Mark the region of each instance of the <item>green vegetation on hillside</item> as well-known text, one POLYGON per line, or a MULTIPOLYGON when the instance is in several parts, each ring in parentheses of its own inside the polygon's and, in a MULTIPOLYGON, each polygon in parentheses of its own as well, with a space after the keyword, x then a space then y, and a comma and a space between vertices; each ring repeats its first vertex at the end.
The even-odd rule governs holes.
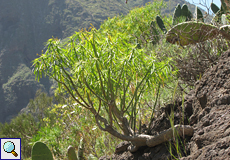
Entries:
POLYGON ((16 2, 12 0, 2 1, 0 8, 0 35, 0 76, 0 103, 4 106, 0 108, 0 122, 10 122, 11 118, 17 114, 23 108, 29 103, 29 100, 35 96, 36 90, 41 89, 50 94, 50 87, 52 83, 48 78, 42 79, 39 83, 35 81, 35 79, 29 81, 23 78, 18 82, 19 78, 14 77, 22 73, 18 68, 21 68, 24 64, 23 71, 26 67, 27 74, 34 75, 31 71, 31 61, 39 56, 36 55, 44 48, 44 44, 50 37, 57 37, 62 39, 72 35, 81 28, 88 28, 92 24, 97 28, 99 28, 102 22, 108 18, 120 14, 126 15, 132 7, 142 5, 151 0, 135 0, 134 3, 126 5, 124 1, 118 0, 89 0, 85 1, 79 0, 46 0, 32 1, 22 0, 16 2))
MULTIPOLYGON (((204 71, 196 70, 199 63, 208 56, 213 62, 206 62, 204 69, 215 63, 216 58, 225 49, 226 42, 218 39, 212 42, 208 41, 197 45, 184 48, 167 43, 164 36, 156 26, 154 26, 155 17, 160 14, 160 10, 162 6, 162 2, 158 1, 136 9, 132 10, 125 16, 122 15, 110 18, 104 22, 98 30, 93 27, 87 30, 82 30, 74 34, 64 41, 53 38, 48 40, 46 44, 46 50, 40 57, 34 60, 34 70, 35 74, 38 79, 45 75, 49 76, 58 82, 58 87, 55 92, 55 98, 49 97, 43 93, 38 93, 36 98, 29 103, 27 114, 22 113, 9 124, 0 125, 0 137, 19 137, 23 138, 22 149, 23 158, 31 157, 31 148, 37 141, 44 142, 51 151, 53 155, 56 159, 67 159, 67 148, 71 145, 77 150, 82 138, 85 147, 83 156, 87 159, 96 159, 104 155, 111 155, 114 151, 116 145, 122 140, 130 140, 138 147, 140 141, 132 140, 133 136, 138 136, 142 131, 142 124, 150 125, 153 119, 155 112, 166 103, 173 101, 177 97, 187 91, 188 87, 193 87, 192 82, 200 77, 204 71), (190 69, 194 69, 193 77, 183 82, 187 75, 182 73, 190 73, 190 69), (191 60, 199 61, 191 66, 191 60), (190 67, 184 68, 184 63, 190 67), (12 127, 16 131, 10 130, 12 127), (218 45, 223 48, 218 48, 218 45)), ((172 23, 172 17, 164 17, 163 19, 168 29, 172 23)))
MULTIPOLYGON (((0 11, 0 35, 0 52, 1 56, 0 69, 0 85, 3 87, 0 87, 0 102, 4 107, 0 108, 0 122, 10 122, 11 118, 14 116, 23 108, 28 104, 29 100, 35 96, 36 90, 41 89, 52 95, 50 88, 52 83, 48 78, 42 79, 39 83, 34 80, 28 81, 23 79, 18 83, 14 75, 18 75, 22 72, 19 69, 23 63, 29 74, 31 67, 31 61, 39 56, 37 56, 44 47, 44 42, 48 39, 52 37, 63 39, 73 34, 81 28, 88 28, 92 25, 99 30, 101 24, 109 17, 113 17, 117 15, 125 16, 133 7, 142 6, 153 0, 133 0, 126 4, 124 0, 89 0, 85 1, 75 0, 50 0, 30 1, 30 3, 25 0, 15 2, 11 0, 1 2, 0 11)), ((148 32, 152 32, 152 29, 145 31, 145 27, 139 27, 143 31, 138 31, 137 36, 135 31, 129 35, 136 37, 132 39, 139 45, 148 44, 149 40, 155 43, 159 40, 159 36, 153 36, 147 37, 148 32)), ((149 14, 150 18, 154 19, 155 14, 160 13, 161 5, 157 6, 151 7, 144 14, 149 14)), ((142 18, 138 18, 139 15, 137 14, 137 20, 132 16, 132 20, 148 26, 151 21, 142 23, 142 18)), ((165 3, 184 3, 183 0, 174 1, 170 0, 165 3)), ((129 29, 136 26, 125 27, 125 21, 123 21, 124 25, 120 28, 129 29)), ((167 10, 175 7, 170 4, 170 7, 166 7, 167 10)))
POLYGON ((46 18, 46 23, 50 23, 51 24, 55 23, 59 23, 60 27, 58 28, 61 28, 63 33, 62 38, 65 38, 70 35, 82 28, 86 28, 90 27, 90 24, 92 24, 97 28, 99 28, 101 24, 106 19, 109 17, 113 17, 119 14, 124 15, 125 15, 133 8, 137 6, 141 6, 145 5, 145 3, 152 1, 150 0, 145 0, 144 2, 141 0, 135 0, 131 3, 125 4, 125 1, 121 0, 115 0, 117 1, 109 0, 88 0, 84 1, 76 0, 64 0, 66 1, 54 0, 52 1, 50 0, 48 5, 52 10, 46 18), (64 5, 65 9, 63 11, 63 7, 64 5))
MULTIPOLYGON (((143 108, 144 103, 157 94, 153 90, 167 83, 172 73, 169 63, 171 59, 166 59, 163 61, 158 61, 155 57, 154 51, 146 53, 144 49, 139 49, 132 37, 141 35, 145 33, 146 37, 151 37, 150 32, 144 32, 150 29, 151 16, 150 12, 154 13, 153 9, 162 4, 156 2, 145 7, 136 10, 127 15, 131 21, 121 17, 122 21, 117 20, 118 24, 126 21, 127 27, 123 27, 118 25, 108 25, 97 30, 93 28, 88 31, 84 30, 77 32, 71 36, 69 41, 63 43, 59 40, 54 38, 47 41, 47 51, 38 58, 34 60, 34 72, 38 80, 44 75, 48 76, 58 82, 58 88, 60 92, 68 93, 78 105, 90 111, 93 115, 97 125, 101 130, 106 131, 114 136, 123 140, 129 140, 135 144, 135 147, 146 145, 143 138, 138 136, 136 131, 140 130, 141 120, 147 121, 144 115, 147 113, 138 114, 143 108), (142 17, 143 20, 140 22, 137 17, 142 17), (131 138, 136 135, 138 138, 131 138), (138 21, 133 21, 135 17, 138 21), (114 30, 110 29, 114 26, 114 30)), ((146 39, 145 44, 149 43, 146 39)), ((157 28, 153 28, 156 32, 157 28)))

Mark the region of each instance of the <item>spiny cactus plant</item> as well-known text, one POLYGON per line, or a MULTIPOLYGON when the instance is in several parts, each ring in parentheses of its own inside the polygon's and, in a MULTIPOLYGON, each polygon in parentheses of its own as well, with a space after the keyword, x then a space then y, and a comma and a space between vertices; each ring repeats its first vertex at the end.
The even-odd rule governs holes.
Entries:
MULTIPOLYGON (((173 21, 172 25, 175 25, 182 22, 191 21, 192 19, 192 14, 190 10, 189 10, 187 5, 185 4, 182 5, 182 8, 179 3, 175 8, 173 16, 173 21)), ((166 29, 164 24, 163 21, 159 15, 156 16, 156 21, 159 27, 163 32, 165 34, 167 33, 167 29, 166 29)))
POLYGON ((178 4, 174 11, 173 17, 173 21, 172 25, 175 25, 182 22, 191 21, 192 19, 192 14, 188 8, 189 7, 185 4, 183 4, 181 8, 180 4, 178 4))
POLYGON ((53 157, 51 152, 47 146, 47 145, 42 142, 37 142, 33 145, 32 152, 32 160, 53 160, 53 157))
POLYGON ((159 15, 156 16, 156 21, 159 27, 163 32, 165 35, 167 32, 167 30, 163 22, 163 21, 159 15))
POLYGON ((191 21, 193 16, 192 15, 191 11, 189 10, 187 5, 185 4, 183 4, 181 10, 181 16, 186 18, 186 21, 191 21))
POLYGON ((225 25, 219 28, 218 30, 218 27, 200 22, 184 22, 186 23, 181 23, 175 26, 171 29, 169 31, 166 36, 166 40, 171 43, 174 44, 178 44, 182 46, 185 46, 190 44, 194 44, 215 38, 216 37, 220 34, 225 38, 225 39, 230 40, 230 25, 225 25))
POLYGON ((194 44, 200 42, 207 41, 205 40, 211 39, 215 37, 219 34, 219 30, 216 26, 203 23, 202 22, 190 21, 191 22, 187 22, 181 23, 175 26, 169 30, 166 36, 166 40, 171 43, 174 44, 176 43, 182 46, 184 46, 190 44, 194 44))
POLYGON ((178 24, 178 20, 181 15, 181 8, 180 4, 178 4, 175 9, 174 11, 173 18, 173 25, 174 25, 178 24))
POLYGON ((193 44, 205 41, 213 38, 218 36, 220 33, 224 39, 230 40, 230 25, 225 24, 229 24, 230 8, 230 0, 221 0, 222 4, 221 5, 221 9, 219 9, 216 5, 212 4, 211 5, 213 12, 217 13, 215 21, 219 23, 219 14, 221 14, 221 21, 223 26, 220 29, 216 26, 208 24, 202 23, 204 20, 203 21, 203 16, 200 10, 196 7, 196 22, 184 22, 174 26, 174 27, 169 30, 166 36, 166 40, 171 43, 175 44, 176 43, 182 46, 188 45, 189 44, 193 44))
POLYGON ((216 4, 212 3, 211 4, 211 9, 215 15, 216 13, 217 15, 217 13, 220 9, 216 4))
POLYGON ((226 20, 226 15, 229 15, 230 13, 230 4, 229 0, 221 0, 221 8, 220 8, 216 5, 213 3, 211 3, 211 8, 212 10, 215 14, 214 19, 213 17, 212 23, 216 25, 224 25, 228 24, 229 18, 227 22, 226 20))
MULTIPOLYGON (((32 160, 53 160, 53 157, 51 152, 47 146, 47 145, 42 142, 37 142, 33 145, 32 152, 32 160)), ((75 151, 74 147, 70 146, 68 147, 67 152, 68 160, 82 160, 84 159, 83 156, 84 147, 83 138, 81 138, 79 147, 78 148, 78 155, 77 157, 75 151)))
POLYGON ((204 22, 204 18, 202 13, 200 9, 196 6, 195 13, 196 22, 197 21, 199 21, 204 22))

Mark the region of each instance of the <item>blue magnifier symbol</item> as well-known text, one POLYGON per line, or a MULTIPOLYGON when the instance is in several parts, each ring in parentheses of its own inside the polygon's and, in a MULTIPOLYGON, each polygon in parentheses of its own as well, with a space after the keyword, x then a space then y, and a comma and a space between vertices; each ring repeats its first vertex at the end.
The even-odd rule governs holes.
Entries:
POLYGON ((12 153, 16 158, 18 155, 14 150, 15 150, 15 146, 13 142, 9 141, 8 141, 4 143, 3 147, 4 151, 8 153, 12 153))

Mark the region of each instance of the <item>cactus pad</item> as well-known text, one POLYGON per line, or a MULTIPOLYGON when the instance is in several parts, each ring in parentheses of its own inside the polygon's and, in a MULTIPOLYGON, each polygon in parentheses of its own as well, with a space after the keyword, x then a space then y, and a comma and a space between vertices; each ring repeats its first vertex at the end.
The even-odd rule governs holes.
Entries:
POLYGON ((36 142, 33 147, 32 150, 32 160, 53 160, 53 157, 51 152, 47 146, 47 145, 41 142, 36 142))
POLYGON ((219 34, 219 29, 215 26, 207 24, 201 22, 197 22, 189 21, 191 22, 187 22, 181 23, 175 26, 169 30, 166 36, 166 40, 171 43, 174 44, 176 43, 182 46, 193 44, 205 41, 209 39, 211 39, 215 37, 219 34))
POLYGON ((165 35, 167 33, 167 29, 166 29, 164 24, 160 16, 157 15, 156 17, 156 21, 159 27, 163 32, 165 35))
POLYGON ((187 17, 188 11, 188 6, 185 4, 183 4, 181 10, 181 16, 183 16, 187 17))
POLYGON ((203 14, 202 13, 200 9, 196 6, 195 13, 197 22, 198 21, 204 22, 203 14))
POLYGON ((216 4, 212 3, 211 4, 211 8, 214 14, 216 14, 220 9, 216 4))
POLYGON ((186 21, 191 21, 192 17, 192 14, 188 8, 188 7, 185 3, 183 6, 182 4, 181 12, 181 16, 186 18, 186 21))
POLYGON ((173 18, 173 25, 175 25, 179 23, 179 20, 178 19, 181 15, 181 8, 180 4, 178 4, 175 9, 174 11, 173 18))
POLYGON ((68 160, 78 160, 77 156, 76 155, 74 147, 70 146, 69 145, 67 154, 68 156, 68 160))

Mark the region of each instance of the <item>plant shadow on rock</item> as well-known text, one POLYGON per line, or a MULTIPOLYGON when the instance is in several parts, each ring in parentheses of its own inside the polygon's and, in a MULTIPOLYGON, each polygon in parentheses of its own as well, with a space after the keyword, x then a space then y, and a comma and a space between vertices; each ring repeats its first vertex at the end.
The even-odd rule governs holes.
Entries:
MULTIPOLYGON (((130 143, 126 142, 123 142, 117 146, 115 153, 111 156, 104 156, 100 158, 100 160, 113 159, 132 159, 136 160, 145 159, 153 160, 164 159, 172 159, 179 158, 184 160, 191 159, 228 159, 230 156, 230 106, 229 108, 230 100, 230 51, 223 53, 219 59, 218 63, 206 71, 201 79, 195 83, 195 89, 190 91, 185 97, 183 103, 185 112, 184 115, 184 122, 181 121, 182 100, 178 100, 173 104, 166 105, 166 107, 161 109, 161 111, 155 116, 156 118, 151 128, 150 135, 156 135, 165 130, 171 127, 168 116, 171 112, 171 108, 174 107, 174 124, 190 124, 194 129, 194 133, 192 137, 184 137, 180 140, 187 142, 183 150, 183 146, 180 145, 182 153, 179 157, 175 151, 170 153, 169 146, 170 142, 173 146, 174 141, 163 143, 152 148, 146 147, 142 147, 136 152, 132 153, 126 150, 130 143)), ((147 132, 143 125, 143 128, 142 132, 147 132)))

